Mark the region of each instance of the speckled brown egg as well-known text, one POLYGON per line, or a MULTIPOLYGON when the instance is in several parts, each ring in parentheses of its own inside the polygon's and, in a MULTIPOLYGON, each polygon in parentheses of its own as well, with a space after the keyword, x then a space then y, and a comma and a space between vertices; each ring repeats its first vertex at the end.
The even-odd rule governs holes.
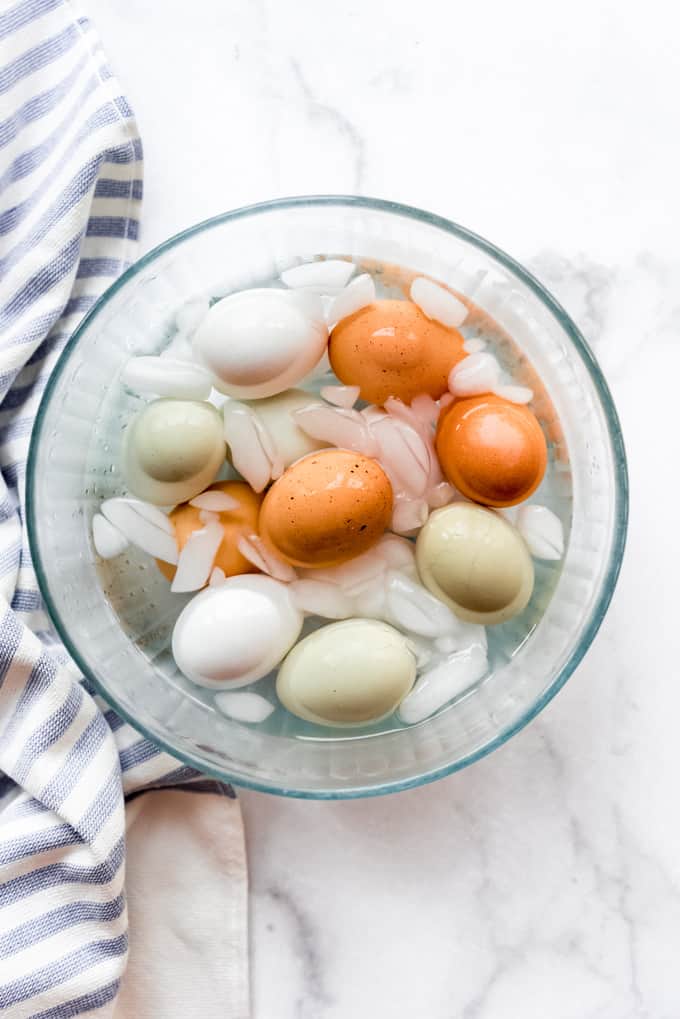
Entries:
POLYGON ((491 506, 506 507, 521 502, 533 493, 543 478, 547 463, 546 441, 537 418, 528 407, 512 403, 494 395, 489 394, 455 401, 440 419, 436 439, 436 449, 441 466, 448 480, 468 499, 491 506))
POLYGON ((389 525, 392 509, 392 489, 389 479, 376 461, 355 452, 333 449, 310 454, 289 467, 267 492, 260 513, 260 535, 283 558, 293 565, 314 568, 326 567, 343 562, 363 553, 379 539, 389 525))
MULTIPOLYGON (((258 532, 258 521, 262 496, 255 493, 247 483, 238 481, 223 481, 211 485, 206 491, 218 491, 230 496, 240 504, 231 510, 218 512, 219 520, 224 529, 224 536, 214 561, 214 566, 223 570, 226 576, 259 572, 255 566, 240 553, 237 543, 240 537, 258 532)), ((174 528, 176 540, 181 551, 192 533, 204 527, 200 509, 187 503, 183 503, 175 508, 169 516, 174 528)), ((175 573, 175 566, 157 560, 158 567, 169 581, 173 580, 175 573)))
POLYGON ((465 356, 462 335, 454 328, 450 328, 430 319, 412 301, 378 300, 340 321, 332 331, 329 344, 330 362, 337 377, 346 385, 359 385, 361 399, 381 406, 389 396, 396 397, 408 403, 418 394, 425 393, 437 399, 447 391, 448 375, 455 364, 465 356))

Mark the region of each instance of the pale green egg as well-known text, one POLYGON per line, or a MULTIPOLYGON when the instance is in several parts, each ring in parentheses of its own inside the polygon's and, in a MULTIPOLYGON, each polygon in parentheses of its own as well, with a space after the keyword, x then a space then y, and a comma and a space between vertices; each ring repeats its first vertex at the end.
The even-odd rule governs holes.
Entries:
POLYGON ((523 610, 531 597, 534 581, 533 565, 527 546, 516 528, 497 513, 472 503, 453 503, 431 514, 418 536, 416 547, 417 568, 423 584, 461 619, 486 625, 504 622, 523 610))
POLYGON ((130 491, 140 498, 157 505, 172 505, 190 499, 204 490, 215 478, 225 460, 225 447, 221 415, 210 403, 175 399, 159 399, 149 404, 131 422, 126 433, 123 458, 125 475, 130 491))
POLYGON ((350 726, 363 725, 380 720, 393 712, 413 686, 416 673, 415 653, 407 639, 394 628, 384 623, 368 619, 349 619, 323 627, 309 635, 288 654, 278 673, 276 690, 280 700, 291 713, 305 720, 331 726, 350 726))

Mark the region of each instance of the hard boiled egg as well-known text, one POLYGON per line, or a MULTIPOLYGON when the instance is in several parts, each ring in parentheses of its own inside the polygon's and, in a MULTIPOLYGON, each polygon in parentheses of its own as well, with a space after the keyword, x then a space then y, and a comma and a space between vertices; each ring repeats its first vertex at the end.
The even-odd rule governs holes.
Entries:
POLYGON ((314 368, 327 348, 328 333, 321 302, 311 295, 266 288, 258 288, 235 293, 215 303, 200 324, 193 337, 193 350, 199 362, 211 373, 215 387, 223 393, 242 399, 258 399, 275 395, 296 384, 314 368))
POLYGON ((139 498, 157 505, 172 505, 190 499, 205 489, 214 479, 225 460, 226 451, 221 417, 214 407, 205 402, 170 399, 159 399, 149 404, 132 420, 126 432, 123 453, 124 472, 129 490, 139 498))
POLYGON ((363 553, 381 537, 389 525, 392 509, 392 489, 389 479, 377 461, 356 452, 334 449, 317 452, 303 458, 288 468, 267 492, 260 513, 260 535, 284 559, 292 565, 313 568, 330 566, 350 559, 363 553))
MULTIPOLYGON (((214 559, 214 567, 221 569, 226 576, 257 572, 256 567, 243 556, 238 546, 239 538, 257 534, 259 510, 261 499, 245 482, 227 481, 215 483, 203 493, 205 506, 214 506, 213 510, 223 529, 224 534, 214 559), (227 508, 219 509, 219 501, 210 502, 210 493, 225 495, 227 508)), ((176 507, 169 516, 180 553, 191 536, 205 526, 202 516, 204 512, 200 506, 185 503, 176 507)), ((168 580, 173 581, 176 567, 157 559, 157 565, 168 580)))
POLYGON ((311 437, 299 427, 294 416, 295 412, 319 404, 318 396, 303 390, 293 388, 274 396, 264 399, 252 401, 248 405, 266 432, 277 456, 283 466, 287 467, 309 453, 326 446, 325 442, 311 437))
POLYGON ((441 466, 448 480, 467 498, 490 506, 507 507, 523 501, 535 491, 544 476, 547 463, 546 441, 537 418, 529 408, 490 394, 456 400, 439 420, 436 441, 436 448, 441 466))
POLYGON ((412 687, 416 676, 416 656, 408 641, 393 627, 374 620, 350 619, 323 627, 309 635, 290 652, 279 671, 276 688, 279 699, 290 712, 305 720, 331 726, 363 725, 377 721, 393 712, 412 687))
POLYGON ((431 514, 418 536, 416 544, 416 559, 418 571, 423 584, 461 619, 486 625, 504 622, 525 609, 533 590, 534 570, 527 546, 517 530, 498 514, 488 509, 468 503, 453 503, 431 514))
POLYGON ((172 651, 177 666, 186 677, 201 686, 223 690, 241 687, 262 678, 280 662, 298 638, 302 624, 302 614, 295 606, 286 585, 264 575, 244 575, 230 578, 218 586, 209 587, 192 599, 179 616, 173 632, 172 651))
POLYGON ((360 386, 361 399, 381 406, 391 396, 408 403, 416 396, 423 393, 437 399, 447 391, 449 374, 454 365, 465 356, 462 335, 456 330, 431 319, 412 301, 377 300, 340 321, 333 330, 330 338, 329 355, 333 371, 344 384, 360 386))

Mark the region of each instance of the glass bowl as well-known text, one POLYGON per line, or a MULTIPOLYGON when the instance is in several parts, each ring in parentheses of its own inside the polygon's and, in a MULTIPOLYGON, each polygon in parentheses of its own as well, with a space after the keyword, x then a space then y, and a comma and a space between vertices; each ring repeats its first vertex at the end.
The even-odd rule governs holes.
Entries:
POLYGON ((230 212, 198 224, 165 242, 125 272, 94 306, 68 344, 47 387, 32 436, 27 475, 28 528, 32 555, 43 596, 58 632, 79 667, 118 712, 151 739, 183 761, 237 785, 290 796, 329 798, 368 796, 417 786, 462 768, 499 746, 530 721, 562 687, 591 644, 612 596, 623 553, 627 516, 627 482, 624 446, 612 398, 590 349, 564 310, 527 271, 487 241, 440 217, 385 201, 331 196, 274 201, 230 212), (167 637, 179 603, 148 558, 132 551, 123 566, 98 560, 91 545, 91 519, 102 499, 124 491, 119 471, 121 436, 136 399, 115 382, 129 355, 159 352, 167 341, 176 309, 198 294, 218 296, 270 279, 305 255, 344 254, 433 276, 467 296, 519 345, 527 371, 537 373, 543 395, 540 415, 573 500, 568 548, 556 587, 537 625, 505 666, 438 715, 412 727, 362 738, 343 731, 332 741, 275 734, 229 720, 199 698, 167 681, 167 637))

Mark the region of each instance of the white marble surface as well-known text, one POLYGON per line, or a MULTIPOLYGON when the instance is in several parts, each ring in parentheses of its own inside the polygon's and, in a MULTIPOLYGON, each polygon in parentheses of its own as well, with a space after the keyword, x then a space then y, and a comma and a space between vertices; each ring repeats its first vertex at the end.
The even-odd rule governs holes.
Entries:
POLYGON ((506 747, 465 772, 421 790, 374 801, 321 804, 243 794, 252 878, 253 1015, 257 1019, 673 1019, 680 1015, 680 823, 677 804, 680 629, 677 619, 680 530, 677 525, 680 287, 677 241, 680 167, 677 97, 680 84, 674 7, 663 0, 605 2, 578 0, 558 7, 538 0, 457 5, 449 0, 379 3, 255 0, 90 1, 90 8, 140 121, 146 148, 145 248, 204 216, 253 201, 294 193, 357 192, 418 204, 475 228, 530 265, 564 302, 596 348, 617 399, 629 452, 633 499, 628 552, 611 612, 584 664, 539 719, 506 747))

